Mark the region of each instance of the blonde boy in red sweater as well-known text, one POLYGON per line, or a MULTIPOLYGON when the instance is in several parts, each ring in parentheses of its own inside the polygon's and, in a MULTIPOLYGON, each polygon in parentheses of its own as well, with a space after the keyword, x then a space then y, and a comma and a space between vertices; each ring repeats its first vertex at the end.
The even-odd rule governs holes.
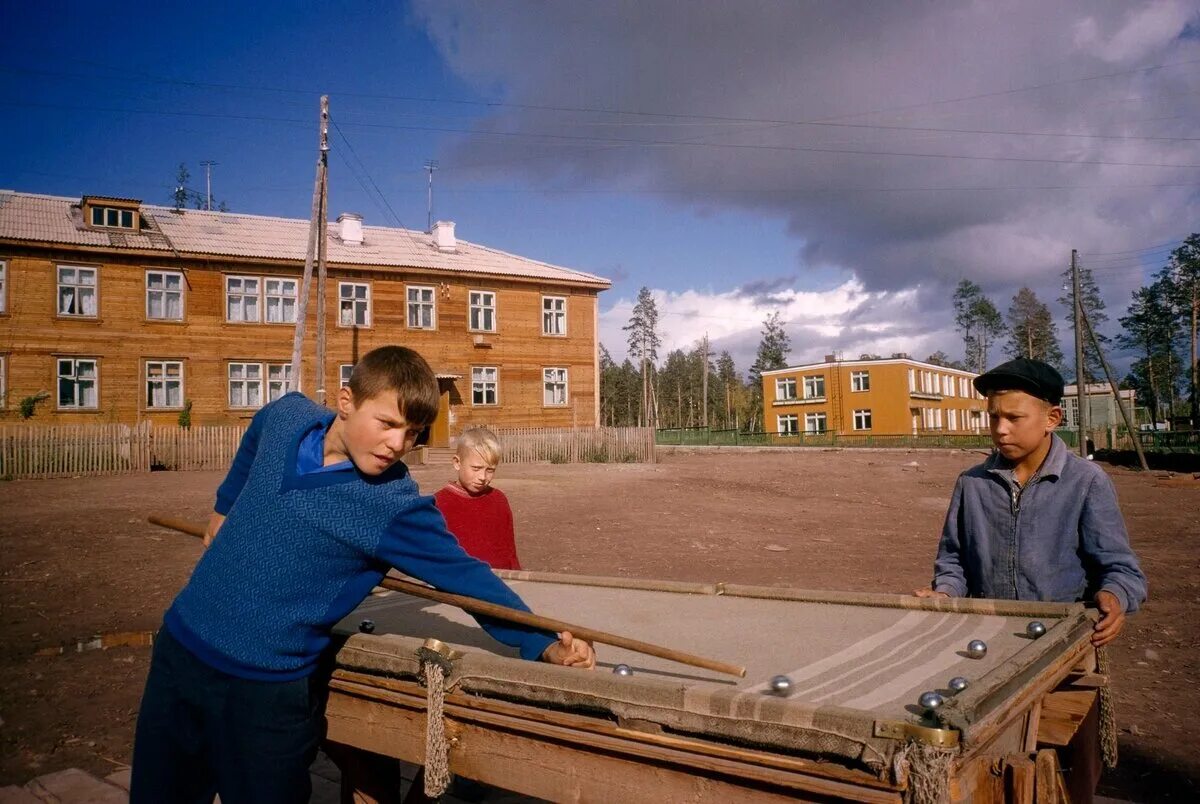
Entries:
POLYGON ((474 428, 463 433, 458 440, 456 452, 452 459, 457 478, 435 493, 435 502, 445 519, 449 530, 468 554, 488 564, 494 569, 521 569, 516 550, 512 510, 505 495, 491 484, 501 457, 501 448, 497 436, 485 428, 474 428))

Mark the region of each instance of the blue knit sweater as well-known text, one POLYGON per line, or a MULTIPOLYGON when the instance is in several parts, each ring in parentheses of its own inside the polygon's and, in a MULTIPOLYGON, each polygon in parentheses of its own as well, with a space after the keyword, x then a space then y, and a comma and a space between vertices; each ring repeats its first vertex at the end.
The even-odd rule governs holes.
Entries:
MULTIPOLYGON (((295 392, 263 408, 254 418, 219 494, 216 509, 228 518, 164 618, 169 632, 195 655, 214 668, 241 678, 285 681, 310 675, 329 641, 332 626, 354 609, 392 566, 443 590, 526 610, 524 603, 481 562, 468 556, 449 532, 431 497, 422 497, 403 462, 377 477, 363 475, 352 466, 304 475, 297 472, 297 453, 306 435, 330 423, 333 414, 295 392)), ((553 640, 553 635, 478 617, 480 624, 497 640, 519 648, 523 658, 537 659, 553 640)))

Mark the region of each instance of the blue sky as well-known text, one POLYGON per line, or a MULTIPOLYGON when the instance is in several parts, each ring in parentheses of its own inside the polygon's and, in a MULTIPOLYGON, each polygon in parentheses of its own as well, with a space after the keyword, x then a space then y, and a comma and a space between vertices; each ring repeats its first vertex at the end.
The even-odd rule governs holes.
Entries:
POLYGON ((67 196, 102 192, 168 204, 178 163, 188 164, 194 189, 205 185, 200 160, 214 160, 213 195, 238 212, 307 217, 313 177, 318 95, 332 96, 330 212, 360 211, 368 223, 425 228, 425 159, 437 159, 435 217, 455 220, 462 238, 610 277, 614 288, 602 295, 602 339, 616 356, 624 353, 620 330, 639 287, 652 287, 659 301, 668 347, 689 346, 705 332, 748 367, 763 318, 778 308, 789 323, 796 363, 829 352, 962 352, 949 315, 949 290, 963 276, 980 282, 1002 309, 1024 283, 1056 308, 1057 276, 1074 246, 1087 253, 1115 318, 1136 286, 1197 223, 1200 152, 1194 139, 1200 68, 1195 6, 1185 2, 1017 4, 1004 22, 956 3, 826 6, 750 0, 735 10, 718 2, 577 4, 436 2, 295 4, 23 3, 1 0, 0 96, 10 112, 0 153, 0 187, 67 196))

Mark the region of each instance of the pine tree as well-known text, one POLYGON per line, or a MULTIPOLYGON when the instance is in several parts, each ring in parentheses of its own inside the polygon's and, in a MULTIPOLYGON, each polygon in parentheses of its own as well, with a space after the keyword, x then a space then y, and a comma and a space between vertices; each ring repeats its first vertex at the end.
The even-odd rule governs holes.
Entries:
POLYGON ((1178 318, 1188 332, 1190 347, 1188 364, 1190 413, 1193 428, 1200 427, 1200 364, 1198 360, 1198 328, 1200 324, 1200 233, 1193 233, 1177 248, 1172 252, 1166 275, 1169 279, 1169 289, 1172 305, 1178 318))
POLYGON ((1024 357, 1042 361, 1061 368, 1064 358, 1058 342, 1056 324, 1048 307, 1027 287, 1022 287, 1013 298, 1007 314, 1009 337, 1005 352, 1013 357, 1024 357))
POLYGON ((764 320, 761 340, 756 353, 756 359, 749 372, 751 398, 755 406, 751 416, 755 418, 761 409, 762 399, 762 372, 782 368, 787 365, 787 356, 790 349, 790 340, 779 312, 775 311, 764 320))
POLYGON ((640 290, 628 324, 622 329, 628 333, 628 347, 631 358, 638 360, 641 367, 642 395, 641 409, 642 413, 642 422, 647 426, 657 426, 656 404, 657 397, 654 379, 654 374, 659 348, 662 344, 661 337, 658 331, 658 313, 656 303, 652 294, 648 287, 643 286, 640 290))
POLYGON ((1120 348, 1136 351, 1141 357, 1132 365, 1128 381, 1136 390, 1139 401, 1149 409, 1153 423, 1157 425, 1160 408, 1165 404, 1169 415, 1173 415, 1180 371, 1183 365, 1174 348, 1179 335, 1179 323, 1171 304, 1171 288, 1168 276, 1161 276, 1157 281, 1135 291, 1126 316, 1118 319, 1123 331, 1116 337, 1120 348))
POLYGON ((961 370, 967 370, 963 362, 952 360, 944 351, 938 350, 927 357, 924 362, 934 365, 961 370))
POLYGON ((967 279, 962 279, 956 289, 953 299, 956 325, 963 334, 965 363, 969 370, 981 373, 987 370, 989 352, 995 339, 1004 333, 1003 318, 996 307, 983 293, 979 286, 967 279))

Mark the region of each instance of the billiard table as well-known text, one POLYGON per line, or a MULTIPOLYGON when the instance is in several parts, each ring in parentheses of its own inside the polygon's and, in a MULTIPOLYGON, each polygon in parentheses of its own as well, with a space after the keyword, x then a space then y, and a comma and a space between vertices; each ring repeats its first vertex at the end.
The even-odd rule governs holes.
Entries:
POLYGON ((931 800, 943 793, 954 801, 1039 801, 1073 783, 1076 799, 1089 796, 1097 775, 1096 689, 1104 685, 1090 640, 1095 619, 1081 604, 922 598, 902 595, 816 591, 719 583, 693 583, 498 571, 535 612, 748 667, 743 679, 597 644, 598 668, 587 671, 519 660, 513 650, 491 640, 469 615, 454 607, 395 592, 370 597, 335 629, 344 641, 337 653, 327 703, 328 743, 343 767, 345 784, 361 801, 386 800, 400 791, 386 770, 392 761, 425 762, 428 696, 421 656, 437 647, 446 676, 442 712, 444 759, 454 774, 536 798, 579 801, 740 801, 837 800, 883 802, 931 800), (1060 775, 1059 759, 1071 744, 1074 778, 1060 775), (943 695, 944 704, 932 711, 918 701, 929 690, 943 695), (986 656, 973 659, 965 649, 972 639, 986 642, 986 656), (1045 634, 1035 638, 1026 632, 1031 620, 1045 624, 1045 634), (967 688, 956 692, 947 685, 952 676, 967 678, 967 688), (775 676, 787 676, 787 690, 771 685, 775 676), (613 673, 616 665, 627 665, 631 675, 613 673))

